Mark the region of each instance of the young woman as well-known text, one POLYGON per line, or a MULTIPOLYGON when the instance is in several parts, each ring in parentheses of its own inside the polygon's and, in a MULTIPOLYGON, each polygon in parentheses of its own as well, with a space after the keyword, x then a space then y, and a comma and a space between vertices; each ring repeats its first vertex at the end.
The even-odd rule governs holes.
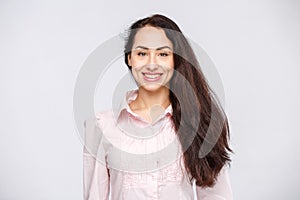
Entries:
POLYGON ((110 110, 97 113, 95 117, 85 121, 86 138, 84 152, 84 200, 125 199, 131 200, 144 199, 172 199, 189 200, 194 199, 194 193, 199 200, 232 200, 232 194, 227 169, 230 161, 229 154, 231 150, 229 146, 229 130, 228 121, 224 112, 207 83, 191 47, 179 28, 172 20, 162 15, 157 14, 137 21, 132 25, 125 46, 125 62, 138 86, 137 90, 129 91, 124 98, 124 104, 116 111, 110 110), (195 183, 195 194, 193 188, 193 183, 195 183))

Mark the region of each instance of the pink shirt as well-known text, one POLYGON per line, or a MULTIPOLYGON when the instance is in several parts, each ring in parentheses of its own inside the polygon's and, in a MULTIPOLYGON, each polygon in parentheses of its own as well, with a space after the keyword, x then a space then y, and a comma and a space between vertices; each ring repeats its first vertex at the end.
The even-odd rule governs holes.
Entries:
MULTIPOLYGON (((127 92, 122 105, 119 109, 100 112, 92 118, 85 121, 85 146, 83 151, 84 183, 84 200, 125 200, 156 199, 167 200, 171 199, 182 200, 194 200, 193 182, 190 181, 190 177, 185 170, 182 157, 182 151, 178 140, 172 127, 171 117, 172 113, 172 109, 171 105, 150 124, 131 110, 128 104, 137 97, 137 90, 127 92)), ((216 184, 210 188, 203 188, 196 185, 196 194, 198 200, 232 200, 232 193, 228 176, 227 168, 225 165, 219 174, 216 184)))

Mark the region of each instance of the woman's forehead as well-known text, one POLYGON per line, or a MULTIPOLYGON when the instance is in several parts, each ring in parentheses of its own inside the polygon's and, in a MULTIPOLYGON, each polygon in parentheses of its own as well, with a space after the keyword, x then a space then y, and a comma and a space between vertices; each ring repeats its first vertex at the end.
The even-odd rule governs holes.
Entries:
POLYGON ((150 49, 155 49, 159 48, 163 46, 168 46, 172 49, 173 46, 172 43, 167 37, 163 29, 159 28, 152 27, 146 26, 147 27, 140 28, 137 32, 134 39, 133 48, 140 46, 146 47, 150 49))

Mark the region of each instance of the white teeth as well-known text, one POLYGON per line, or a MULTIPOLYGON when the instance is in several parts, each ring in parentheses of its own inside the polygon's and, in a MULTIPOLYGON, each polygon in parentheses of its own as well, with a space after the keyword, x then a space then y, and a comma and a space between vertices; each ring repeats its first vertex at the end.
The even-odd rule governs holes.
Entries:
POLYGON ((154 79, 162 75, 160 74, 144 74, 145 77, 152 79, 154 79))

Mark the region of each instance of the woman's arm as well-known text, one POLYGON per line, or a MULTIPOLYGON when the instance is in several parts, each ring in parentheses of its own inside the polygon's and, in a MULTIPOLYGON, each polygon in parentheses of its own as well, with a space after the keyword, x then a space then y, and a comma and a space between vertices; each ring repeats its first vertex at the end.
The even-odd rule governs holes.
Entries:
POLYGON ((222 170, 220 172, 214 186, 209 188, 204 188, 197 186, 196 187, 197 200, 232 200, 233 198, 231 187, 229 179, 227 166, 224 166, 222 170))
POLYGON ((102 143, 101 139, 102 134, 100 134, 99 129, 95 120, 86 120, 84 124, 85 126, 85 142, 83 150, 83 186, 84 200, 108 200, 110 187, 109 171, 108 170, 105 163, 105 157, 102 143))

